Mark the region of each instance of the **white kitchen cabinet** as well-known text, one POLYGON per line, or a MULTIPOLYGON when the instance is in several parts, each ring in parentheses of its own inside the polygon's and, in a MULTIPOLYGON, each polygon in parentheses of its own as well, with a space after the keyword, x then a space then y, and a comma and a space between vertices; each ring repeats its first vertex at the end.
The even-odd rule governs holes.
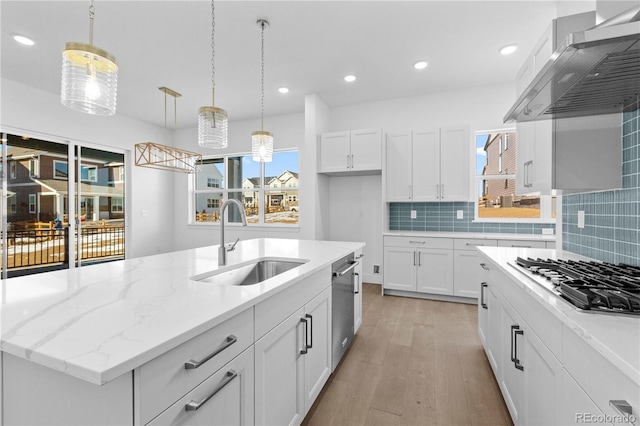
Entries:
POLYGON ((477 246, 496 246, 498 241, 487 239, 454 239, 454 263, 453 286, 453 296, 472 298, 478 298, 480 288, 479 283, 487 280, 482 273, 483 271, 480 266, 481 258, 476 249, 477 246))
POLYGON ((255 425, 293 425, 300 424, 330 375, 331 367, 331 287, 321 293, 255 343, 255 425))
POLYGON ((318 173, 363 173, 367 172, 380 173, 382 168, 382 133, 380 129, 365 129, 328 133, 320 135, 318 173))
POLYGON ((556 425, 565 425, 583 423, 589 423, 585 417, 589 415, 598 416, 602 415, 603 413, 567 371, 563 369, 562 377, 558 394, 559 400, 557 405, 558 409, 556 425))
POLYGON ((383 286, 385 290, 396 290, 429 294, 448 295, 453 295, 453 239, 443 238, 398 237, 384 237, 384 269, 383 286))
POLYGON ((253 347, 250 347, 208 378, 148 424, 152 426, 173 425, 215 426, 246 425, 254 425, 254 354, 253 347))
POLYGON ((388 132, 386 142, 386 161, 385 166, 386 200, 390 202, 423 201, 469 201, 469 173, 470 168, 469 155, 470 143, 468 126, 457 126, 438 129, 408 132, 388 132))
POLYGON ((355 285, 354 296, 354 334, 357 332, 362 323, 363 314, 362 307, 362 300, 363 296, 362 291, 362 280, 363 274, 362 259, 364 256, 362 248, 354 253, 355 257, 355 260, 360 263, 354 268, 355 285))

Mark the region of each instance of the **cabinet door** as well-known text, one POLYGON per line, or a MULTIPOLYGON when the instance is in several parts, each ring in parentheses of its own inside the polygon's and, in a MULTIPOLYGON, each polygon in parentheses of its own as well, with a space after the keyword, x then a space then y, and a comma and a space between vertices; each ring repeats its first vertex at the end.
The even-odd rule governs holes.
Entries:
POLYGON ((418 249, 417 270, 417 292, 446 295, 453 295, 453 250, 431 249, 418 249))
POLYGON ((254 355, 253 346, 235 358, 214 374, 149 423, 150 426, 171 425, 200 425, 204 426, 253 425, 254 421, 253 413, 254 405, 254 355), (186 406, 199 407, 195 410, 187 411, 186 406))
POLYGON ((301 352, 304 347, 303 324, 300 319, 304 317, 304 309, 301 308, 255 343, 255 425, 297 425, 302 422, 304 415, 304 363, 301 352))
POLYGON ((532 122, 516 123, 517 140, 516 157, 517 164, 516 171, 516 193, 519 195, 529 193, 533 191, 532 169, 531 168, 534 161, 535 131, 535 123, 532 122))
POLYGON ((385 247, 384 252, 384 272, 383 281, 385 289, 391 289, 409 291, 416 291, 416 276, 417 252, 410 248, 390 247, 385 247))
POLYGON ((413 201, 437 201, 440 193, 440 173, 441 169, 440 152, 440 134, 439 130, 413 131, 412 163, 413 177, 413 201))
MULTIPOLYGON (((558 391, 562 378, 563 369, 561 364, 531 329, 524 327, 522 338, 517 343, 523 342, 521 360, 524 376, 524 394, 523 398, 524 406, 524 416, 523 423, 533 425, 547 425, 556 424, 556 413, 558 412, 560 395, 558 391)), ((520 354, 520 346, 517 350, 520 354)))
POLYGON ((500 304, 500 326, 499 330, 500 336, 500 342, 496 355, 499 366, 501 376, 498 382, 502 392, 505 402, 513 420, 514 424, 522 424, 523 420, 524 390, 524 371, 517 368, 518 365, 523 362, 522 358, 523 336, 516 333, 524 330, 524 322, 507 301, 502 300, 500 304), (512 360, 514 356, 521 363, 517 363, 512 360))
POLYGON ((533 122, 535 129, 535 143, 533 149, 533 162, 531 174, 531 179, 533 183, 533 190, 549 194, 553 186, 552 177, 552 170, 553 158, 552 153, 553 133, 553 120, 541 120, 533 122))
POLYGON ((363 278, 362 269, 362 262, 363 254, 361 250, 355 252, 355 260, 360 262, 354 269, 355 280, 354 299, 354 333, 356 333, 362 323, 362 276, 363 278))
POLYGON ((307 353, 303 355, 304 359, 305 373, 305 414, 310 409, 330 375, 331 371, 332 350, 331 345, 331 286, 305 305, 305 318, 308 321, 306 333, 310 333, 306 337, 309 341, 311 347, 307 349, 307 353))
POLYGON ((523 65, 519 71, 516 76, 516 97, 519 97, 533 80, 535 75, 534 71, 533 56, 529 56, 525 61, 523 65))
POLYGON ((387 133, 386 144, 386 163, 385 170, 386 192, 386 198, 388 202, 405 201, 410 201, 412 198, 412 172, 411 168, 412 144, 412 140, 411 133, 387 133))
POLYGON ((318 172, 331 172, 348 171, 351 160, 350 153, 350 131, 322 134, 320 138, 319 149, 319 161, 318 172))
POLYGON ((497 382, 500 383, 501 377, 501 366, 498 361, 498 357, 501 353, 501 303, 495 288, 489 279, 487 286, 484 290, 484 294, 487 314, 487 331, 485 335, 486 342, 485 350, 490 364, 494 372, 497 382))
POLYGON ((547 28, 534 48, 532 55, 533 58, 534 76, 538 74, 551 57, 553 53, 555 41, 554 40, 554 25, 552 24, 547 28))
POLYGON ((477 251, 463 250, 454 250, 454 266, 453 279, 454 277, 453 294, 456 296, 473 298, 477 298, 479 293, 480 285, 482 278, 482 268, 479 266, 481 262, 480 257, 477 251))
POLYGON ((582 419, 587 415, 598 416, 604 415, 603 413, 567 371, 563 369, 558 396, 556 424, 561 425, 577 424, 582 419))
POLYGON ((382 166, 381 160, 382 154, 382 142, 380 129, 367 129, 363 130, 351 131, 351 170, 355 171, 376 170, 381 170, 382 166))
POLYGON ((470 139, 468 126, 459 126, 457 127, 443 128, 440 132, 440 199, 444 201, 469 201, 470 197, 470 172, 471 168, 470 159, 471 140, 470 139))

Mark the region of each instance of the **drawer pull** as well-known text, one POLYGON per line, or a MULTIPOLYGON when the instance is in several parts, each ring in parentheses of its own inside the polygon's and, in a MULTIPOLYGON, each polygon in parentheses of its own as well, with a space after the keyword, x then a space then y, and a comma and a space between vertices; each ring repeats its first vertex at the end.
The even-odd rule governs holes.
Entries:
POLYGON ((480 266, 485 270, 490 270, 490 268, 485 265, 487 264, 483 263, 480 263, 480 266))
POLYGON ((516 245, 512 244, 511 247, 514 248, 532 248, 531 246, 527 245, 516 245))
POLYGON ((476 246, 476 247, 480 246, 484 246, 486 244, 482 243, 468 243, 467 241, 466 246, 476 246))
POLYGON ((482 282, 481 284, 480 299, 480 304, 483 309, 488 309, 488 306, 485 301, 484 290, 484 289, 488 287, 488 285, 486 282, 482 282))
POLYGON ((520 329, 520 325, 511 325, 511 361, 514 363, 514 367, 519 370, 523 371, 524 369, 520 362, 517 351, 517 335, 523 335, 524 331, 520 329))
POLYGON ((426 241, 416 241, 410 240, 409 243, 414 244, 426 244, 426 241))
POLYGON ((208 361, 227 348, 233 344, 237 342, 237 338, 233 335, 229 335, 226 339, 224 343, 216 350, 205 358, 201 360, 197 361, 192 359, 185 363, 185 369, 196 369, 198 368, 208 361))
POLYGON ((220 391, 234 379, 237 377, 238 373, 233 370, 228 370, 223 380, 212 393, 200 402, 191 401, 185 405, 185 411, 195 411, 200 408, 220 391))
POLYGON ((609 400, 609 405, 619 412, 621 415, 626 416, 631 416, 632 414, 632 408, 630 404, 626 401, 624 400, 609 400))
POLYGON ((355 259, 356 260, 360 259, 364 257, 364 254, 362 253, 358 255, 355 259))

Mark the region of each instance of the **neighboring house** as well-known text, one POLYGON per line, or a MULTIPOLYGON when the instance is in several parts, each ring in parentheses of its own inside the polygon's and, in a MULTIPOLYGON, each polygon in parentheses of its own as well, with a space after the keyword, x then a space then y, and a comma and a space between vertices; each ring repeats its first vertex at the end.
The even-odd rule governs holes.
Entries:
MULTIPOLYGON (((64 219, 68 212, 68 178, 69 162, 66 154, 21 147, 9 146, 7 150, 8 190, 16 194, 7 198, 7 212, 8 222, 43 222, 52 221, 56 218, 64 219)), ((114 219, 124 219, 124 163, 116 163, 83 157, 80 172, 80 185, 76 189, 80 195, 80 215, 87 220, 114 219)))
POLYGON ((298 206, 298 185, 299 177, 297 172, 285 171, 278 176, 267 181, 266 190, 267 206, 272 207, 280 206, 285 207, 298 206))
MULTIPOLYGON (((487 162, 483 170, 483 175, 507 175, 516 173, 516 151, 517 141, 516 132, 510 132, 508 133, 496 133, 490 134, 484 147, 486 155, 487 162)), ((498 200, 502 196, 515 196, 516 191, 515 184, 515 180, 503 179, 505 180, 484 180, 483 196, 492 200, 498 200)))
MULTIPOLYGON (((196 180, 196 190, 211 190, 222 189, 224 176, 221 171, 217 168, 215 164, 210 164, 201 169, 196 180)), ((212 192, 207 194, 204 196, 196 196, 196 212, 201 213, 211 213, 218 212, 221 205, 223 196, 222 192, 212 192)))

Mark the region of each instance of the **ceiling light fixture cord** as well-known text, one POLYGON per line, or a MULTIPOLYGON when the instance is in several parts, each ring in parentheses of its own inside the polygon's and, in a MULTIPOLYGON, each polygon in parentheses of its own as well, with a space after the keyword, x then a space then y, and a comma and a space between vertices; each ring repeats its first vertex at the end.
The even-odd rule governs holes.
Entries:
POLYGON ((166 145, 167 125, 167 93, 165 90, 164 95, 164 124, 163 141, 164 145, 166 145))
POLYGON ((261 130, 264 130, 264 34, 265 26, 266 22, 264 20, 261 24, 261 130))
POLYGON ((215 8, 214 1, 212 0, 211 3, 212 25, 211 38, 211 44, 212 54, 211 58, 212 78, 212 106, 215 106, 215 62, 214 60, 215 54, 215 8))
POLYGON ((93 46, 93 36, 94 20, 95 10, 93 2, 93 0, 91 0, 90 3, 89 12, 90 24, 89 45, 93 46))

